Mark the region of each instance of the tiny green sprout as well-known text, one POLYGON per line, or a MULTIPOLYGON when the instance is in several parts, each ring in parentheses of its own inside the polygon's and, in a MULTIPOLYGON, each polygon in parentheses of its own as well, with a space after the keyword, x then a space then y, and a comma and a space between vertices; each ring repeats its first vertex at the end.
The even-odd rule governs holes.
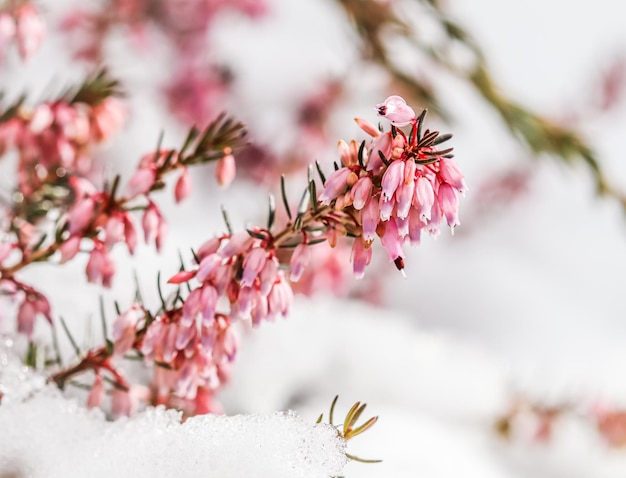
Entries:
MULTIPOLYGON (((331 404, 329 412, 329 424, 337 429, 338 435, 347 441, 363 433, 371 428, 378 420, 377 416, 370 418, 363 423, 357 426, 358 421, 366 407, 365 403, 356 402, 349 410, 341 426, 334 425, 334 412, 339 396, 336 395, 331 404)), ((346 453, 346 457, 351 460, 366 463, 378 463, 383 460, 363 459, 351 454, 346 453)), ((323 417, 321 413, 316 422, 317 424, 322 423, 323 417)))

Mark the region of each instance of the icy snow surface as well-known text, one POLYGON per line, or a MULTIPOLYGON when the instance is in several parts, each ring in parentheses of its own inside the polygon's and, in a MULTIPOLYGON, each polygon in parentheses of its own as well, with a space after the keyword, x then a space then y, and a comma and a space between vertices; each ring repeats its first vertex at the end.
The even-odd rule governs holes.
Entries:
POLYGON ((65 478, 96 477, 205 477, 218 478, 281 477, 323 478, 340 473, 345 463, 344 445, 332 427, 304 420, 293 412, 259 415, 215 416, 206 415, 190 418, 180 425, 180 413, 157 408, 148 410, 131 419, 107 423, 101 411, 89 411, 75 401, 63 398, 57 390, 47 389, 24 401, 13 400, 0 406, 0 477, 65 478))

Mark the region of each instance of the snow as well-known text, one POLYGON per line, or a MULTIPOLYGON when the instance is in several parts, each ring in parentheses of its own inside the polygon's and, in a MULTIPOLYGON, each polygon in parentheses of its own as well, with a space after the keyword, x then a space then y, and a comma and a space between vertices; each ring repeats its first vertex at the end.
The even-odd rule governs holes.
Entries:
POLYGON ((135 477, 174 476, 229 478, 247 477, 322 478, 341 473, 346 461, 345 444, 332 427, 303 419, 296 412, 279 412, 263 415, 214 416, 206 415, 189 418, 181 424, 181 414, 173 410, 150 408, 132 418, 109 422, 101 410, 88 410, 75 400, 65 398, 56 388, 44 388, 38 378, 9 365, 0 367, 0 383, 7 392, 0 408, 0 476, 8 476, 53 478, 129 476, 135 477))

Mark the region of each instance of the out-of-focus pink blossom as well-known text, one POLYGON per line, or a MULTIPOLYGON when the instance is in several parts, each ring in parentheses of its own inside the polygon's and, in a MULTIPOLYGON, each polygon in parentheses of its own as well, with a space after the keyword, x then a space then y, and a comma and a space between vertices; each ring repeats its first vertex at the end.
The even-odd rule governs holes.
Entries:
POLYGON ((114 418, 118 418, 124 416, 131 416, 137 408, 138 402, 137 398, 132 394, 130 390, 121 388, 121 386, 113 386, 111 394, 111 412, 114 418))
POLYGON ((70 260, 74 258, 80 250, 81 238, 78 234, 70 237, 62 243, 60 247, 61 259, 60 263, 65 263, 70 260))
POLYGON ((0 14, 0 59, 4 54, 6 48, 15 37, 16 31, 16 26, 14 17, 8 13, 4 12, 0 14))
POLYGON ((96 372, 94 382, 92 386, 88 395, 87 404, 87 408, 96 408, 100 407, 105 396, 105 391, 103 378, 101 372, 96 372))
POLYGON ((310 247, 306 243, 302 243, 295 247, 290 263, 290 280, 293 282, 297 282, 301 277, 305 269, 308 265, 310 261, 311 256, 310 247))
POLYGON ((104 141, 120 129, 126 119, 127 114, 125 105, 121 100, 115 97, 108 97, 92 108, 91 119, 93 125, 92 130, 96 141, 104 141))
POLYGON ((370 244, 366 243, 360 238, 356 238, 353 243, 352 254, 352 259, 354 275, 357 279, 362 279, 364 275, 366 266, 370 264, 372 257, 372 249, 370 244))
POLYGON ((192 186, 192 181, 187 167, 184 167, 182 173, 176 183, 175 188, 175 199, 178 204, 185 199, 191 194, 192 186))
POLYGON ((45 296, 41 293, 31 288, 24 291, 24 298, 19 307, 17 316, 18 328, 18 332, 24 334, 28 337, 31 338, 34 330, 35 319, 38 314, 42 315, 51 323, 52 321, 50 304, 45 296))
POLYGON ((234 179, 236 175, 236 165, 234 156, 231 154, 227 154, 218 160, 215 172, 217 180, 220 186, 227 187, 234 179))
POLYGON ((70 235, 76 235, 83 231, 94 219, 95 201, 90 197, 86 197, 80 199, 73 205, 68 214, 67 221, 69 225, 69 231, 70 235))
POLYGON ((150 201, 148 206, 145 210, 142 219, 142 226, 144 233, 144 237, 146 244, 154 242, 158 251, 160 251, 163 242, 167 233, 167 224, 159 209, 154 202, 150 201))
POLYGON ((18 51, 23 60, 27 60, 38 50, 42 42, 46 32, 46 26, 44 21, 37 10, 31 4, 26 4, 18 9, 15 13, 16 23, 16 35, 18 51))
POLYGON ((131 178, 128 185, 128 193, 130 198, 131 198, 148 193, 155 183, 156 177, 156 171, 154 167, 148 167, 142 168, 140 167, 131 178))
POLYGON ((97 284, 100 283, 105 287, 110 288, 115 271, 115 264, 114 262, 107 252, 103 244, 99 241, 94 241, 94 247, 90 254, 90 256, 86 267, 86 271, 88 282, 97 284))
POLYGON ((145 318, 145 312, 143 308, 138 305, 133 305, 129 310, 119 315, 113 325, 112 337, 114 344, 114 353, 119 356, 125 355, 132 347, 136 338, 136 333, 137 325, 145 318))

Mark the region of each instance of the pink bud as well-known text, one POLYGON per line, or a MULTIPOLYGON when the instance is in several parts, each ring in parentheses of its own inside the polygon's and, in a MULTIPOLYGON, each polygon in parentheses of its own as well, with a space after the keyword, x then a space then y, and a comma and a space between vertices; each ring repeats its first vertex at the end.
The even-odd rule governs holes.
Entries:
POLYGON ((150 190, 154 184, 156 177, 156 171, 154 167, 147 167, 145 168, 141 168, 137 170, 129 182, 128 189, 130 198, 145 194, 150 191, 150 190))
POLYGON ((126 109, 122 101, 114 97, 108 97, 99 104, 94 107, 92 112, 94 125, 94 131, 96 140, 103 141, 107 139, 122 126, 126 118, 126 109))
POLYGON ((439 162, 440 169, 439 173, 444 182, 451 184, 459 193, 463 194, 468 191, 464 179, 464 177, 453 159, 449 158, 441 158, 439 162))
POLYGON ((89 197, 80 199, 73 205, 68 214, 67 220, 69 224, 69 231, 70 235, 79 235, 90 224, 93 219, 95 204, 93 199, 89 197))
POLYGON ((206 321, 211 321, 214 319, 215 311, 219 297, 219 296, 215 288, 209 285, 205 285, 201 290, 201 299, 203 319, 206 321))
POLYGON ((291 270, 290 277, 291 282, 297 282, 301 277, 307 265, 309 264, 311 256, 310 246, 304 243, 300 243, 295 249, 292 255, 290 265, 291 270))
POLYGON ((180 324, 184 327, 188 327, 195 322, 196 318, 200 313, 202 309, 202 289, 193 289, 190 293, 184 303, 183 308, 183 316, 180 324))
POLYGON ((136 407, 136 403, 129 391, 123 389, 118 386, 113 386, 111 396, 111 412, 114 418, 118 418, 122 416, 130 416, 134 411, 136 407))
POLYGON ((136 328, 140 321, 144 318, 145 312, 140 306, 134 305, 131 309, 119 315, 113 325, 112 337, 114 342, 114 351, 116 355, 121 356, 125 355, 133 346, 136 336, 136 328))
POLYGON ((286 316, 293 300, 293 292, 290 286, 284 278, 283 272, 279 271, 278 276, 279 280, 274 285, 268 297, 268 305, 269 313, 268 318, 272 318, 279 314, 286 316))
POLYGON ((402 248, 404 240, 399 234, 395 221, 391 220, 384 223, 385 225, 385 231, 380 240, 387 251, 391 260, 393 261, 400 257, 405 257, 402 248))
POLYGON ((8 13, 0 13, 0 56, 3 52, 5 47, 14 37, 16 33, 16 25, 13 16, 8 13))
POLYGON ((360 178, 351 190, 351 194, 353 202, 353 207, 357 210, 362 209, 371 195, 372 189, 372 182, 369 176, 364 177, 360 178))
POLYGON ((263 268, 259 273, 260 285, 260 291, 263 296, 267 296, 271 290, 276 279, 278 271, 278 260, 274 257, 267 260, 263 268))
POLYGON ((376 105, 376 109, 379 116, 382 116, 389 120, 394 125, 400 127, 410 124, 416 120, 415 112, 406 102, 402 97, 394 95, 387 98, 383 103, 376 105))
POLYGON ((384 167, 384 164, 380 157, 380 153, 387 159, 391 157, 393 139, 391 133, 388 132, 380 135, 373 140, 370 146, 370 150, 368 162, 366 167, 367 171, 372 171, 377 172, 384 167))
POLYGON ((243 264, 243 274, 240 284, 245 287, 251 287, 259 273, 263 268, 267 259, 267 251, 259 246, 250 250, 245 256, 243 264))
POLYGON ((136 229, 128 213, 125 213, 122 215, 124 227, 124 234, 125 242, 131 255, 135 253, 134 252, 138 242, 136 229))
POLYGON ((416 183, 414 203, 418 210, 420 215, 420 219, 425 222, 431 219, 431 213, 435 199, 432 183, 424 177, 419 177, 416 183))
POLYGON ((363 236, 366 241, 373 241, 376 236, 376 231, 379 220, 379 202, 375 197, 371 197, 361 211, 361 217, 363 233, 363 236))
POLYGON ((124 232, 124 224, 122 218, 117 214, 110 217, 109 218, 105 226, 105 247, 109 252, 115 244, 124 240, 125 236, 124 232))
POLYGON ((365 271, 366 266, 370 264, 372 257, 372 248, 365 244, 361 238, 355 238, 352 249, 352 255, 351 259, 353 263, 353 271, 356 278, 359 279, 363 278, 365 271))
POLYGON ((74 258, 79 251, 81 242, 81 237, 77 235, 72 236, 63 242, 60 247, 61 258, 60 262, 65 263, 70 260, 74 258))
POLYGON ((373 125, 367 121, 361 118, 355 116, 354 120, 361 129, 366 133, 373 137, 377 137, 381 134, 379 130, 373 125))
POLYGON ((184 270, 179 272, 173 276, 168 280, 168 283, 173 284, 179 284, 187 282, 196 276, 197 271, 186 271, 184 270))
POLYGON ((396 192, 397 210, 397 216, 402 219, 407 217, 411 208, 414 195, 415 186, 415 182, 412 181, 407 184, 403 184, 398 188, 396 192))
POLYGON ((348 184, 348 180, 352 172, 349 168, 344 167, 333 172, 326 180, 323 191, 318 198, 321 203, 327 205, 340 194, 345 190, 348 184))
POLYGON ((196 252, 196 256, 200 262, 204 257, 210 254, 216 253, 219 248, 221 244, 221 238, 215 237, 208 240, 200 246, 200 247, 196 252))
POLYGON ((37 106, 30 121, 29 126, 30 131, 34 134, 40 134, 51 126, 54 120, 54 117, 51 109, 48 104, 44 103, 37 106))
POLYGON ((420 243, 421 235, 421 230, 424 225, 421 219, 419 211, 415 208, 411 208, 408 219, 409 221, 409 238, 411 245, 415 245, 420 243))
POLYGON ((217 163, 215 172, 217 180, 220 186, 227 187, 233 181, 236 175, 236 165, 234 156, 231 154, 227 154, 219 159, 217 163))
POLYGON ((24 334, 28 337, 32 337, 34 326, 35 319, 37 311, 33 300, 27 295, 24 301, 20 305, 18 311, 17 317, 18 327, 18 332, 24 334))
POLYGON ((90 390, 87 401, 87 408, 96 408, 100 406, 103 400, 105 395, 105 391, 103 379, 102 374, 96 371, 95 379, 91 389, 90 390))
POLYGON ((22 59, 26 60, 32 56, 40 46, 43 40, 45 34, 46 28, 44 21, 37 11, 30 5, 25 5, 16 12, 16 32, 18 48, 19 53, 22 59))
POLYGON ((192 183, 190 174, 187 167, 185 167, 175 186, 175 199, 177 203, 179 203, 190 195, 192 188, 192 183))
POLYGON ((204 282, 209 276, 218 266, 222 264, 223 257, 218 254, 211 254, 202 259, 199 265, 196 277, 199 282, 204 282))
POLYGON ((457 192, 449 183, 444 183, 440 185, 438 192, 438 201, 442 214, 444 215, 449 226, 454 230, 454 227, 460 224, 458 216, 459 202, 457 192))
POLYGON ((382 194, 381 198, 387 201, 391 199, 399 185, 404 181, 404 171, 405 165, 404 161, 396 160, 389 165, 383 176, 381 184, 382 188, 382 194))
POLYGON ((88 282, 93 283, 102 283, 103 286, 109 288, 111 284, 115 271, 115 265, 113 261, 107 253, 101 243, 96 243, 91 253, 87 264, 86 271, 88 282))
POLYGON ((252 238, 247 231, 241 231, 232 235, 228 240, 224 247, 219 251, 219 255, 225 258, 231 257, 241 253, 248 249, 252 243, 252 238))

